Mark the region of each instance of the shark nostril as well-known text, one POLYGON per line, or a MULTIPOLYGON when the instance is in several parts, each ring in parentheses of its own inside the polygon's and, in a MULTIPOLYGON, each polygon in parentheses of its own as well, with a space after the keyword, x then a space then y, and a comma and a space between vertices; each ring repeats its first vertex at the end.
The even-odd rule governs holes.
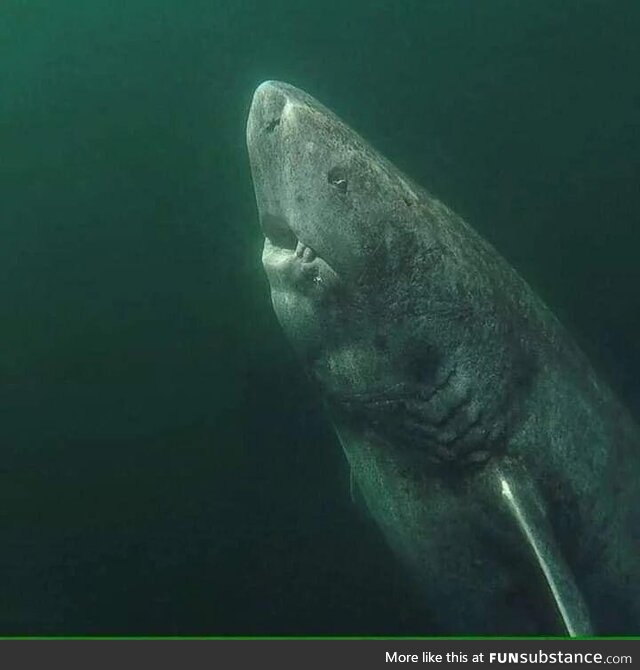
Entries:
POLYGON ((270 214, 266 214, 261 217, 261 226, 264 234, 274 246, 294 251, 298 243, 297 238, 288 223, 284 217, 270 214))
POLYGON ((280 124, 281 118, 282 117, 276 117, 268 122, 265 126, 265 128, 266 132, 270 133, 274 131, 276 127, 280 124))

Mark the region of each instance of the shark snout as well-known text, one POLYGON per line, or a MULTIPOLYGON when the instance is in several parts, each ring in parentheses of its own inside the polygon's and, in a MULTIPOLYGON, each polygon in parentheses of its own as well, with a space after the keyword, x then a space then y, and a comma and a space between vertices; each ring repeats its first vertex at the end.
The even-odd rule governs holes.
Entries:
MULTIPOLYGON (((278 81, 268 80, 259 85, 254 93, 247 124, 247 141, 262 233, 272 246, 293 255, 303 242, 299 238, 301 233, 294 200, 299 193, 298 175, 292 170, 299 157, 300 143, 299 112, 308 105, 302 98, 305 94, 291 86, 278 81)), ((312 251, 307 251, 307 259, 312 251)))
MULTIPOLYGON (((354 191, 349 189, 350 184, 345 161, 349 152, 346 141, 348 133, 334 116, 312 97, 291 85, 272 79, 259 84, 253 95, 247 122, 247 144, 261 231, 268 242, 263 262, 280 272, 291 263, 304 265, 305 275, 310 266, 323 266, 316 259, 320 258, 331 272, 331 283, 337 275, 351 272, 358 244, 350 219, 359 208, 353 206, 354 191)), ((322 276, 322 269, 313 276, 315 286, 329 283, 329 274, 322 276)))
POLYGON ((266 141, 269 136, 277 137, 287 125, 295 124, 297 110, 311 106, 312 100, 307 94, 286 83, 273 80, 267 80, 258 86, 254 93, 250 109, 247 127, 247 140, 249 147, 262 141, 266 141))
POLYGON ((287 96, 280 83, 273 81, 265 81, 257 87, 254 93, 249 115, 247 133, 247 137, 249 144, 254 139, 256 134, 269 133, 273 133, 279 126, 281 122, 282 112, 287 103, 287 96))

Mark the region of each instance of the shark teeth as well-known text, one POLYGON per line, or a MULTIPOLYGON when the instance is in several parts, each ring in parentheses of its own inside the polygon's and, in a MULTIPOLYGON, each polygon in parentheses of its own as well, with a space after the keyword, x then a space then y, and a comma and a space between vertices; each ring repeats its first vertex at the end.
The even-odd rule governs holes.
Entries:
POLYGON ((303 243, 298 241, 296 246, 295 253, 298 258, 301 258, 303 263, 309 263, 313 261, 316 257, 315 251, 308 246, 303 243))

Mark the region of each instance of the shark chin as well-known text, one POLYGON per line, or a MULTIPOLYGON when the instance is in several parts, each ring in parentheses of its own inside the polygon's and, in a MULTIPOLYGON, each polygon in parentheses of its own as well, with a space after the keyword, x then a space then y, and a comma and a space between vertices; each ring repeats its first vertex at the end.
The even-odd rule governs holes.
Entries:
POLYGON ((326 107, 306 93, 284 82, 266 81, 256 89, 247 121, 247 143, 261 229, 265 238, 263 260, 276 316, 325 403, 327 418, 334 427, 365 505, 433 614, 439 634, 551 635, 640 634, 640 430, 561 324, 520 275, 474 229, 428 191, 413 182, 326 107))

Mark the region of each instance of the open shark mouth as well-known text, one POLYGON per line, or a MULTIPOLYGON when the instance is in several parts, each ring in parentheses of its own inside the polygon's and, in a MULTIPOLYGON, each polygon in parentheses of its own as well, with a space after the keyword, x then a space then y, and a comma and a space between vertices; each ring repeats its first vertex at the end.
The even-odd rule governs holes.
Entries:
POLYGON ((268 242, 274 247, 292 252, 304 263, 311 263, 316 259, 317 254, 310 246, 299 240, 293 230, 284 217, 267 214, 261 218, 263 234, 268 242))
POLYGON ((292 251, 295 251, 299 243, 298 239, 285 217, 270 214, 266 214, 261 217, 261 223, 262 231, 266 239, 275 247, 292 251))
POLYGON ((304 284, 316 288, 326 288, 337 285, 338 275, 327 261, 319 255, 317 251, 308 244, 300 240, 284 216, 270 214, 266 214, 261 217, 261 226, 265 239, 262 259, 267 273, 277 273, 300 288, 304 284))
POLYGON ((267 214, 261 217, 262 230, 265 237, 265 249, 272 253, 279 253, 282 257, 299 259, 304 264, 311 264, 318 256, 316 252, 308 245, 298 239, 285 217, 267 214))

